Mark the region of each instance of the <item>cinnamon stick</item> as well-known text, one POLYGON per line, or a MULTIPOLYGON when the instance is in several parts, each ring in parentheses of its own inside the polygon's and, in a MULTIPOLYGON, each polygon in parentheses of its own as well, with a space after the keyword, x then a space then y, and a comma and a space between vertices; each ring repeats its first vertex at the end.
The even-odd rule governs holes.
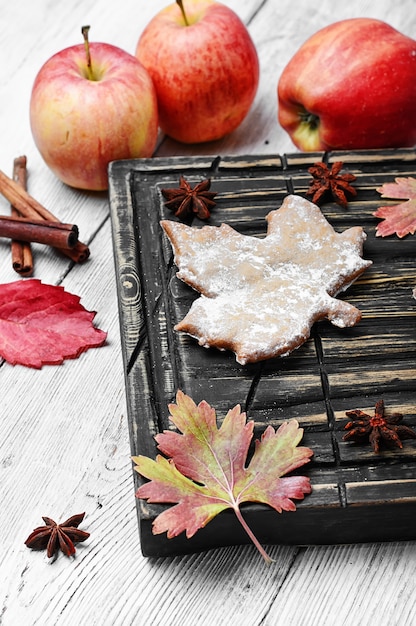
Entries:
POLYGON ((12 264, 13 269, 20 275, 26 277, 32 276, 34 269, 33 256, 30 242, 12 240, 11 244, 12 264))
MULTIPOLYGON (((32 251, 30 242, 20 241, 13 239, 11 243, 12 267, 19 275, 28 277, 32 276, 34 267, 32 251)), ((13 180, 19 184, 23 189, 27 190, 27 161, 26 156, 21 156, 14 159, 13 166, 13 180)), ((11 217, 20 217, 18 210, 11 204, 11 217)))
MULTIPOLYGON (((15 182, 0 170, 0 191, 18 211, 22 215, 27 218, 33 220, 43 219, 52 222, 60 223, 60 221, 49 211, 15 182)), ((83 262, 88 258, 90 253, 88 246, 78 241, 72 249, 68 248, 62 248, 56 246, 60 251, 76 262, 83 262)))
POLYGON ((43 220, 32 220, 25 218, 0 216, 0 237, 7 237, 21 241, 34 242, 43 244, 62 249, 69 249, 74 248, 78 240, 78 228, 74 225, 59 223, 43 220))

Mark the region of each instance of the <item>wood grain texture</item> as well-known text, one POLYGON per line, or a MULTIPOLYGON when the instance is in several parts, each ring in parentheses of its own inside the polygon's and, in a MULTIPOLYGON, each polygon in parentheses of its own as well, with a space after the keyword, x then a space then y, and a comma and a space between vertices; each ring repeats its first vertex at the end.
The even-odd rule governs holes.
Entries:
MULTIPOLYGON (((244 510, 256 535, 265 543, 309 544, 416 539, 414 516, 416 512, 416 442, 407 440, 401 449, 387 450, 376 456, 370 447, 344 442, 345 411, 360 408, 371 412, 379 397, 388 397, 386 412, 396 412, 405 405, 406 424, 416 426, 415 362, 416 324, 416 304, 412 296, 414 277, 414 244, 411 238, 395 240, 376 237, 377 218, 372 215, 381 201, 377 189, 387 178, 416 176, 416 151, 408 149, 399 151, 311 154, 304 159, 286 154, 274 159, 259 157, 227 158, 176 158, 114 163, 110 171, 110 200, 125 350, 128 409, 133 452, 156 458, 154 435, 170 427, 167 408, 179 388, 198 402, 205 399, 217 410, 219 422, 231 406, 239 403, 255 423, 255 436, 259 437, 268 424, 276 428, 285 420, 296 417, 304 430, 303 442, 315 452, 311 463, 301 471, 311 478, 312 494, 299 503, 296 516, 286 512, 280 516, 264 507, 254 505, 244 510), (238 366, 233 353, 201 348, 194 339, 173 330, 198 294, 176 278, 172 249, 159 224, 161 219, 175 219, 165 205, 161 189, 177 186, 181 174, 192 184, 208 176, 216 193, 216 204, 207 223, 194 217, 192 226, 228 224, 243 235, 264 237, 266 214, 278 207, 288 192, 305 196, 310 180, 309 163, 320 159, 348 161, 348 171, 354 173, 356 194, 345 211, 329 200, 321 210, 338 233, 354 225, 362 226, 367 235, 363 256, 374 264, 341 296, 361 309, 364 321, 351 329, 339 329, 324 321, 315 325, 311 339, 288 357, 272 359, 248 366, 238 366), (141 308, 133 307, 123 299, 125 266, 140 278, 141 308), (385 318, 376 312, 389 310, 388 341, 386 337, 385 318), (134 360, 129 348, 135 338, 134 360)), ((182 536, 171 540, 151 534, 151 523, 162 508, 139 501, 142 551, 146 556, 163 556, 249 541, 232 514, 220 516, 190 540, 182 536)))
MULTIPOLYGON (((227 547, 200 554, 164 559, 145 558, 141 555, 132 473, 108 195, 79 192, 60 183, 43 163, 31 136, 28 111, 31 87, 38 69, 53 54, 67 46, 82 42, 81 25, 91 23, 90 40, 109 42, 133 53, 139 35, 150 18, 168 2, 164 0, 124 0, 116 5, 105 0, 73 0, 68 3, 42 1, 18 3, 2 0, 0 87, 0 169, 11 175, 14 157, 25 153, 28 159, 28 191, 63 221, 79 225, 81 239, 90 245, 91 259, 81 268, 42 246, 35 246, 35 277, 77 293, 85 307, 97 311, 96 323, 109 333, 106 347, 88 352, 59 368, 47 367, 37 372, 0 363, 0 482, 2 499, 0 509, 0 625, 24 624, 44 626, 123 626, 147 624, 169 626, 288 624, 322 626, 408 626, 416 621, 415 542, 371 543, 363 545, 312 547, 275 546, 269 550, 276 563, 266 569, 252 546, 227 547), (44 514, 61 518, 85 510, 84 528, 92 534, 88 541, 80 545, 74 561, 61 556, 51 564, 42 553, 31 552, 22 543, 44 514)), ((341 18, 364 15, 384 19, 409 36, 416 36, 414 1, 358 0, 342 3, 324 0, 313 6, 308 0, 223 0, 245 20, 259 52, 261 77, 258 94, 249 115, 237 132, 214 144, 185 147, 161 135, 155 157, 207 155, 210 161, 218 155, 265 155, 275 164, 278 154, 292 153, 295 147, 276 121, 276 84, 281 70, 303 40, 323 26, 341 18)), ((400 323, 390 324, 391 302, 386 312, 375 305, 370 315, 386 319, 381 343, 392 335, 409 356, 412 349, 401 333, 400 323)), ((9 242, 0 239, 0 283, 19 279, 11 267, 9 242)), ((346 352, 332 334, 325 338, 328 367, 340 356, 346 361, 346 352)), ((124 295, 137 308, 138 295, 135 277, 125 276, 124 295)), ((308 423, 315 426, 323 416, 319 399, 308 410, 308 423)), ((373 289, 391 283, 389 271, 373 277, 373 289)), ((341 396, 346 383, 333 367, 331 374, 341 396)), ((9 203, 0 196, 0 214, 9 215, 9 203)), ((341 421, 345 406, 339 405, 333 416, 341 421)), ((293 390, 296 382, 288 371, 286 381, 293 390)), ((412 410, 403 395, 403 412, 412 410)), ((403 291, 413 276, 404 276, 403 291)), ((310 390, 312 371, 306 378, 310 390)), ((359 349, 350 337, 350 348, 359 349)), ((310 363, 309 351, 305 353, 306 363, 310 363)))

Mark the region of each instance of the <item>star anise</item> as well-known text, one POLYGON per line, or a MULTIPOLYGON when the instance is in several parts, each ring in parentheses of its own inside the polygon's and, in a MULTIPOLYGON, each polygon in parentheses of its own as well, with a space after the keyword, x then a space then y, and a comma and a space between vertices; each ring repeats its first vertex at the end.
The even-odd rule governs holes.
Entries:
POLYGON ((375 406, 374 416, 370 416, 359 409, 345 412, 347 416, 353 419, 345 425, 345 429, 350 431, 344 435, 343 440, 353 440, 359 442, 369 441, 372 446, 375 453, 379 452, 381 441, 392 447, 403 448, 401 439, 407 439, 411 438, 416 439, 416 432, 410 427, 400 423, 403 416, 399 413, 393 413, 387 417, 385 414, 384 400, 379 400, 375 406))
POLYGON ((77 528, 84 518, 85 513, 72 516, 61 524, 57 524, 55 521, 48 517, 42 517, 46 526, 41 526, 34 529, 25 542, 28 547, 35 550, 40 550, 47 549, 47 555, 50 559, 59 549, 67 556, 73 556, 76 551, 74 543, 85 541, 91 534, 77 528))
POLYGON ((331 170, 324 162, 318 162, 308 168, 308 172, 312 174, 313 178, 306 193, 308 196, 312 196, 312 202, 318 204, 326 198, 324 197, 332 196, 333 200, 342 207, 346 209, 348 202, 346 194, 356 195, 356 190, 349 184, 356 180, 356 176, 350 173, 339 174, 343 166, 343 161, 338 161, 333 163, 331 170))
POLYGON ((183 219, 195 214, 201 219, 206 219, 210 217, 210 211, 217 203, 213 200, 217 193, 209 191, 211 184, 211 179, 205 179, 192 188, 184 177, 180 175, 180 184, 179 188, 169 188, 161 190, 162 194, 166 199, 165 206, 175 212, 175 216, 183 219))

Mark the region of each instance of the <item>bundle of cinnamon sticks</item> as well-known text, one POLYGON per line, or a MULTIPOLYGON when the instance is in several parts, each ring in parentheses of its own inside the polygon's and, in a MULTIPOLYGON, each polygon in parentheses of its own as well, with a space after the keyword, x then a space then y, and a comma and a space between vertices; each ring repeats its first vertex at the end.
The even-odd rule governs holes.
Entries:
POLYGON ((51 213, 27 193, 27 160, 25 156, 21 156, 14 159, 13 170, 13 178, 9 178, 0 169, 0 193, 8 199, 11 205, 11 217, 0 216, 0 237, 11 238, 12 265, 16 272, 23 276, 32 276, 34 267, 32 250, 30 243, 35 242, 52 246, 75 262, 83 262, 90 256, 89 247, 78 240, 78 229, 76 225, 62 223, 51 213))

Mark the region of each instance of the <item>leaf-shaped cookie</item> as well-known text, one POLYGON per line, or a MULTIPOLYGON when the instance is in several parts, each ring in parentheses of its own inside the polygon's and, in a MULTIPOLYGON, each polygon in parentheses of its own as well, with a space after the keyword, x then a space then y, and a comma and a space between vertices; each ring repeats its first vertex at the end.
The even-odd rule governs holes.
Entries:
POLYGON ((185 531, 188 538, 192 536, 223 510, 231 508, 266 561, 271 561, 246 523, 240 509, 241 504, 248 502, 259 502, 269 505, 279 512, 294 511, 296 507, 292 499, 302 499, 311 489, 309 478, 302 476, 281 477, 308 462, 313 453, 311 449, 297 446, 304 435, 296 420, 284 422, 276 432, 270 425, 264 432, 247 467, 246 463, 254 425, 253 421, 246 422, 246 416, 237 405, 227 413, 220 428, 216 427, 216 412, 205 400, 196 405, 190 397, 178 390, 176 404, 169 405, 171 420, 181 433, 165 431, 155 437, 159 450, 168 456, 170 460, 158 455, 156 461, 144 456, 133 457, 136 472, 151 480, 139 487, 135 495, 155 503, 175 503, 157 516, 153 524, 153 534, 167 533, 170 539, 185 531))
POLYGON ((378 224, 375 235, 384 237, 394 234, 401 238, 409 234, 414 234, 416 230, 416 179, 411 177, 407 178, 396 178, 394 183, 384 183, 377 191, 381 194, 383 198, 405 200, 404 202, 391 206, 386 206, 380 207, 372 214, 384 220, 378 224))
POLYGON ((200 229, 164 219, 161 224, 172 244, 179 278, 202 294, 193 304, 185 318, 175 326, 176 330, 185 332, 198 339, 200 345, 232 350, 241 364, 287 354, 307 340, 314 322, 326 318, 339 327, 351 326, 361 319, 360 310, 348 303, 334 298, 340 291, 345 289, 372 263, 361 258, 363 242, 366 236, 361 227, 350 228, 342 233, 336 233, 317 206, 298 196, 291 195, 286 197, 281 207, 269 213, 266 218, 268 224, 267 235, 263 239, 242 235, 226 224, 219 227, 205 226, 200 229))

